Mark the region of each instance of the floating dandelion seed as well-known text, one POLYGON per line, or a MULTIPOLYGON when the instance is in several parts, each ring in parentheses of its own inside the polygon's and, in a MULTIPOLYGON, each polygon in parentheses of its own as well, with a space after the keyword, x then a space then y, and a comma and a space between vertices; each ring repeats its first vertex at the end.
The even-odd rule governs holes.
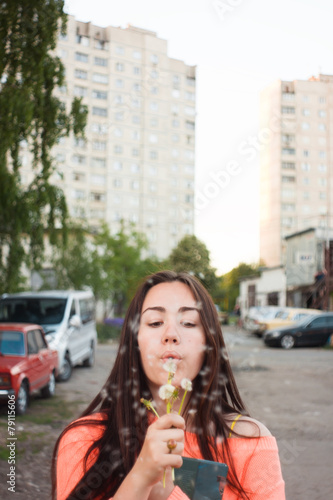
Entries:
POLYGON ((169 358, 162 366, 162 368, 170 374, 170 373, 174 375, 175 374, 177 369, 177 365, 173 358, 169 358))

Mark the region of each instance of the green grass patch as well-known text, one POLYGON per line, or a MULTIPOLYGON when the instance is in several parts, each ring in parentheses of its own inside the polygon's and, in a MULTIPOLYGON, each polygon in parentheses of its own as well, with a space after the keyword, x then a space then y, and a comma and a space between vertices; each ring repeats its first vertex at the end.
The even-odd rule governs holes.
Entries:
POLYGON ((96 325, 98 338, 99 343, 106 343, 111 340, 119 340, 121 331, 121 327, 119 327, 107 325, 103 323, 99 323, 96 325))

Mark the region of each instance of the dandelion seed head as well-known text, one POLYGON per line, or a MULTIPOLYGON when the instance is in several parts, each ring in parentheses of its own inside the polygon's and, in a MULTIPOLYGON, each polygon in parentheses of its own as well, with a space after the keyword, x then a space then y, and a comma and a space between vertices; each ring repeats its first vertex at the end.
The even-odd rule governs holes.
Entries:
POLYGON ((162 366, 163 369, 167 372, 173 374, 175 374, 177 369, 177 365, 173 358, 169 358, 162 366))
POLYGON ((188 391, 192 391, 192 384, 191 380, 187 379, 188 378, 183 378, 181 381, 181 386, 183 390, 188 391))
POLYGON ((162 400, 166 400, 171 398, 173 394, 176 389, 173 385, 169 384, 164 384, 166 385, 162 385, 159 390, 159 396, 162 400))

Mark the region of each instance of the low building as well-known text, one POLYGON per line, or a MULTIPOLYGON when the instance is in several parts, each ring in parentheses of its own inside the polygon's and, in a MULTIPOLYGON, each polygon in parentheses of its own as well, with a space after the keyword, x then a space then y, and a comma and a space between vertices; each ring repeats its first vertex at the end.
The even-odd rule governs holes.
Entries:
POLYGON ((333 229, 317 228, 309 228, 285 237, 286 243, 286 268, 287 302, 288 306, 302 307, 331 310, 333 309, 333 299, 330 294, 333 289, 333 229))
POLYGON ((285 271, 283 265, 270 268, 260 268, 260 276, 247 276, 240 279, 240 294, 238 302, 241 308, 241 313, 242 317, 245 317, 250 307, 272 305, 286 306, 286 280, 285 271))

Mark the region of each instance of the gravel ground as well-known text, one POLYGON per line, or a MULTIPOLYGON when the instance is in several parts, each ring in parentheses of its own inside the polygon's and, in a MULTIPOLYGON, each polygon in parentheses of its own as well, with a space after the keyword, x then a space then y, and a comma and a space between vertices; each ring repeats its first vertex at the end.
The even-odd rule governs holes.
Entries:
MULTIPOLYGON (((262 421, 277 438, 288 500, 327 500, 332 498, 333 481, 331 460, 333 456, 332 396, 333 380, 333 351, 319 348, 303 348, 287 351, 265 347, 262 341, 240 329, 231 326, 223 328, 231 361, 241 393, 253 417, 262 421)), ((78 367, 69 382, 57 385, 57 396, 45 406, 45 402, 34 398, 26 416, 15 419, 18 439, 16 450, 17 456, 15 493, 8 491, 6 482, 9 471, 6 455, 0 460, 0 497, 4 500, 50 499, 50 467, 52 450, 57 437, 68 422, 77 416, 103 385, 114 360, 116 345, 98 345, 95 367, 91 369, 78 367), (47 411, 54 415, 48 422, 47 411)), ((0 444, 3 448, 6 444, 6 412, 2 407, 0 417, 1 431, 0 444)))

